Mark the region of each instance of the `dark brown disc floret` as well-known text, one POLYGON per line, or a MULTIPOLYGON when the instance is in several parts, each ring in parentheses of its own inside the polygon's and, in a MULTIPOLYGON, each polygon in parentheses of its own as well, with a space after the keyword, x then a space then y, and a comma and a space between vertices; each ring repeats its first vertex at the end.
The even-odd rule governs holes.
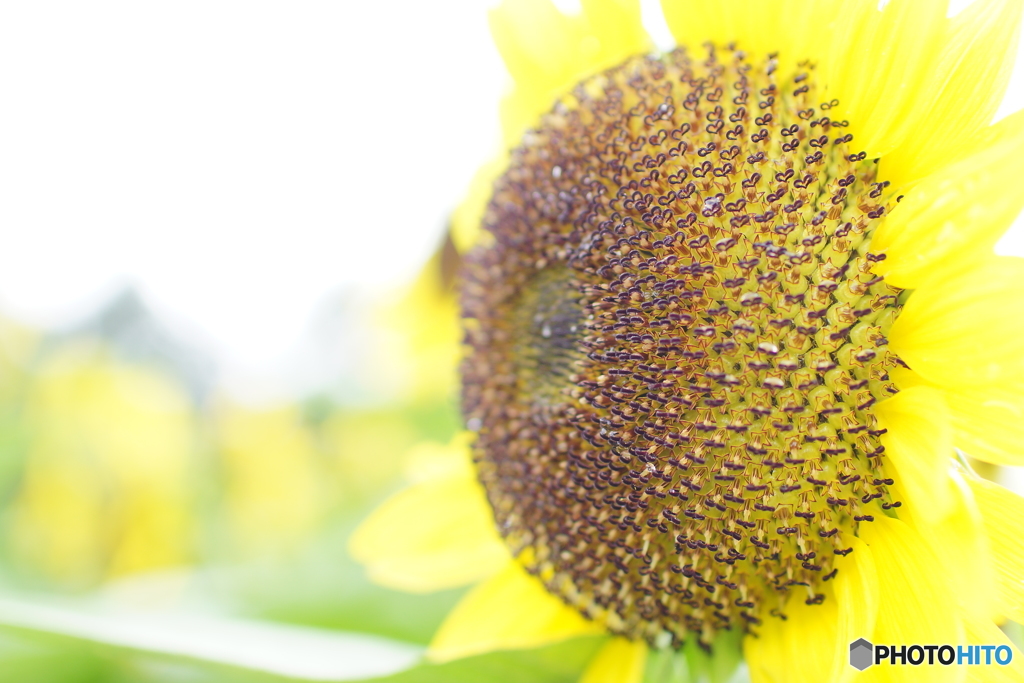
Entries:
POLYGON ((478 433, 474 458, 506 542, 555 594, 619 634, 678 645, 689 631, 708 643, 720 628, 751 628, 780 610, 793 590, 802 592, 810 604, 823 600, 822 585, 836 574, 835 558, 849 552, 843 537, 898 503, 890 494, 872 405, 896 392, 888 374, 900 361, 887 349, 886 332, 900 309, 900 293, 872 273, 871 235, 891 200, 885 183, 876 181, 877 164, 855 151, 845 123, 828 117, 834 102, 821 104, 811 64, 780 79, 771 58, 753 64, 739 51, 711 49, 700 59, 681 48, 666 55, 639 57, 581 83, 524 137, 495 188, 483 225, 494 238, 467 257, 462 294, 468 354, 463 366, 463 406, 468 425, 478 433))

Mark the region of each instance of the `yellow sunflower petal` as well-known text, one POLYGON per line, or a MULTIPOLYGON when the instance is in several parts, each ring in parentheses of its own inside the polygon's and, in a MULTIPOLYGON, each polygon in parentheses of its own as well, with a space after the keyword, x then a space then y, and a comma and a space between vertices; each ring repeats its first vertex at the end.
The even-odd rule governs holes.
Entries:
MULTIPOLYGON (((806 60, 819 61, 829 48, 838 19, 841 0, 789 0, 783 3, 783 11, 778 34, 769 34, 762 30, 758 34, 775 43, 775 47, 765 48, 770 52, 778 50, 780 65, 791 66, 806 60), (786 46, 782 49, 778 48, 780 44, 786 46)), ((756 2, 759 7, 770 7, 770 3, 756 2)))
POLYGON ((472 478, 475 472, 472 462, 469 448, 474 435, 470 432, 460 432, 447 443, 428 441, 422 441, 413 446, 407 455, 404 473, 409 481, 415 483, 436 479, 465 477, 472 478))
POLYGON ((840 639, 838 633, 838 606, 836 600, 828 600, 821 605, 806 605, 807 595, 795 594, 788 603, 786 611, 788 617, 785 644, 793 665, 792 674, 787 680, 803 680, 840 681, 843 671, 839 666, 841 662, 836 646, 840 639))
POLYGON ((768 617, 757 635, 748 635, 744 641, 745 658, 750 668, 753 683, 787 683, 791 681, 830 681, 836 683, 847 680, 855 671, 847 666, 845 655, 850 642, 862 637, 868 637, 873 632, 878 604, 878 579, 871 551, 864 542, 854 536, 846 536, 844 541, 855 549, 851 555, 837 559, 837 576, 823 604, 808 606, 805 602, 808 596, 797 592, 789 600, 784 610, 787 620, 768 617))
POLYGON ((752 683, 785 683, 790 663, 783 643, 785 622, 780 622, 773 618, 765 623, 758 629, 745 636, 743 643, 744 658, 748 665, 752 683))
POLYGON ((971 683, 1020 683, 1024 678, 1024 657, 1014 644, 1010 640, 996 625, 989 620, 968 620, 965 624, 967 643, 973 645, 1004 645, 1010 648, 1012 655, 1012 661, 1006 665, 967 666, 967 675, 965 680, 971 683))
POLYGON ((643 26, 640 4, 637 0, 581 0, 583 14, 589 26, 589 34, 598 39, 599 49, 597 59, 586 69, 598 69, 613 65, 628 56, 649 50, 652 45, 651 40, 643 26))
POLYGON ((1024 624, 1024 498, 994 483, 978 478, 968 480, 982 517, 995 567, 999 609, 1005 616, 1024 624))
POLYGON ((458 251, 463 254, 479 243, 481 239, 491 234, 483 231, 481 227, 487 205, 490 200, 495 180, 506 170, 507 162, 503 155, 483 165, 476 173, 470 183, 469 189, 464 199, 452 214, 450 222, 450 234, 458 251))
POLYGON ((990 620, 999 615, 996 605, 995 577, 992 566, 992 558, 982 515, 971 490, 959 472, 946 469, 945 475, 950 483, 947 499, 947 514, 941 518, 929 513, 927 500, 909 503, 909 497, 905 498, 906 485, 898 487, 897 495, 908 503, 900 509, 902 519, 913 526, 938 560, 941 573, 957 588, 953 595, 964 613, 976 619, 990 620))
POLYGON ((1004 95, 1014 61, 1020 28, 1022 0, 977 0, 950 22, 947 39, 937 68, 942 84, 934 103, 913 134, 882 160, 882 177, 899 185, 918 179, 945 165, 965 149, 976 131, 990 123, 1004 95))
POLYGON ((580 679, 580 683, 642 683, 648 651, 647 645, 642 641, 631 641, 622 637, 615 637, 608 640, 587 667, 580 679))
MULTIPOLYGON (((833 586, 833 591, 838 607, 839 618, 834 651, 842 653, 846 652, 850 642, 874 632, 878 612, 879 592, 878 571, 872 551, 863 540, 848 534, 844 534, 845 545, 854 549, 853 553, 845 557, 837 557, 835 567, 838 571, 833 586)), ((845 657, 840 657, 840 664, 846 674, 845 657)))
POLYGON ((777 45, 765 49, 765 36, 775 36, 783 24, 782 17, 783 12, 779 5, 751 0, 661 0, 663 14, 670 29, 678 44, 698 54, 704 43, 710 41, 720 45, 736 42, 742 49, 762 54, 779 50, 777 45), (762 31, 756 30, 758 20, 762 22, 762 31))
POLYGON ((872 238, 872 249, 886 253, 886 259, 876 265, 875 271, 896 287, 917 288, 930 278, 966 269, 982 259, 991 258, 993 246, 1024 207, 1024 194, 1006 191, 1005 180, 1024 176, 1024 112, 1018 112, 978 135, 970 142, 972 150, 970 155, 925 179, 911 190, 893 210, 872 238))
POLYGON ((828 88, 826 97, 839 99, 839 115, 850 122, 849 130, 854 136, 854 145, 864 150, 870 158, 882 156, 897 146, 919 123, 937 85, 936 63, 940 56, 946 29, 946 2, 931 0, 892 0, 880 12, 876 0, 850 0, 842 4, 831 39, 832 50, 821 66, 828 88))
POLYGON ((426 481, 399 492, 379 506, 357 529, 350 540, 350 552, 355 559, 365 565, 371 580, 382 585, 411 592, 426 592, 465 585, 495 574, 509 561, 509 554, 494 527, 493 517, 480 486, 472 477, 450 477, 426 481))
POLYGON ((725 43, 733 40, 742 41, 746 36, 734 35, 729 22, 731 17, 735 16, 736 5, 749 3, 733 0, 661 0, 662 13, 677 44, 686 48, 692 52, 708 41, 719 43, 725 43))
POLYGON ((528 648, 561 641, 576 636, 601 633, 603 629, 595 623, 586 621, 580 614, 546 591, 540 580, 528 574, 518 562, 513 560, 500 573, 472 590, 452 611, 436 633, 427 655, 431 661, 441 662, 496 650, 528 648))
POLYGON ((806 59, 816 60, 836 18, 839 4, 836 0, 783 0, 779 2, 764 2, 760 0, 661 0, 663 12, 668 26, 679 44, 687 47, 692 54, 700 54, 701 46, 708 41, 721 45, 735 42, 744 51, 759 56, 776 53, 783 69, 789 68, 806 59))
MULTIPOLYGON (((949 386, 941 388, 954 431, 953 443, 973 458, 986 462, 1005 465, 1024 465, 1024 402, 1024 380, 1011 378, 995 384, 977 385, 968 384, 949 386)), ((901 391, 920 386, 936 388, 918 374, 906 368, 896 368, 890 371, 890 378, 901 391)))
MULTIPOLYGON (((860 536, 871 549, 877 571, 879 586, 878 599, 879 609, 873 638, 868 637, 872 642, 891 643, 963 643, 963 625, 959 611, 950 607, 952 586, 936 568, 941 564, 918 533, 907 523, 882 515, 876 515, 875 521, 861 526, 860 536)), ((937 667, 929 672, 929 681, 956 681, 964 672, 957 667, 937 667)))
POLYGON ((994 385, 976 386, 971 385, 950 387, 945 390, 946 397, 956 434, 955 443, 972 457, 990 463, 1015 466, 1024 465, 1024 380, 1010 379, 994 385))
POLYGON ((925 386, 931 386, 927 381, 919 375, 908 368, 904 367, 897 367, 889 371, 890 378, 901 391, 912 387, 924 385, 925 386))
POLYGON ((576 43, 580 38, 578 25, 562 13, 548 0, 517 0, 504 2, 490 11, 489 20, 493 40, 512 78, 518 83, 527 83, 540 79, 547 79, 573 62, 576 43))
POLYGON ((886 468, 892 467, 896 470, 894 478, 900 481, 912 507, 920 511, 929 520, 938 520, 946 514, 952 502, 950 481, 948 471, 953 453, 953 430, 949 418, 949 411, 941 391, 932 387, 918 386, 903 390, 877 405, 876 413, 880 426, 888 431, 880 438, 885 450, 886 468))
POLYGON ((744 655, 750 669, 752 683, 786 683, 790 681, 839 681, 840 671, 838 653, 836 649, 837 637, 838 612, 835 600, 827 600, 821 605, 806 605, 807 594, 794 594, 787 603, 784 611, 787 617, 785 622, 771 616, 761 627, 758 635, 748 635, 744 640, 744 655))
POLYGON ((565 16, 547 0, 506 0, 489 14, 493 39, 515 83, 515 89, 501 106, 505 141, 508 146, 516 144, 525 129, 534 124, 539 115, 551 108, 555 100, 586 76, 622 61, 629 56, 650 49, 650 40, 640 22, 639 3, 634 0, 588 0, 584 5, 584 13, 576 16, 565 16))
POLYGON ((965 383, 992 384, 1011 378, 1024 376, 1024 318, 1013 313, 1012 305, 1024 299, 1024 259, 999 257, 988 260, 979 268, 943 279, 935 278, 913 293, 891 329, 889 337, 891 349, 921 376, 940 386, 960 386, 965 383))

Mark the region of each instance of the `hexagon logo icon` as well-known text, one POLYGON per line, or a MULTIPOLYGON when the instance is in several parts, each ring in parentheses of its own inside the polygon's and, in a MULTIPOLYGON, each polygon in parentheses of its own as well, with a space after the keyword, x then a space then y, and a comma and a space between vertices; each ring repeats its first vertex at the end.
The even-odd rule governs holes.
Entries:
POLYGON ((863 637, 850 644, 850 665, 862 672, 873 664, 873 645, 863 637))

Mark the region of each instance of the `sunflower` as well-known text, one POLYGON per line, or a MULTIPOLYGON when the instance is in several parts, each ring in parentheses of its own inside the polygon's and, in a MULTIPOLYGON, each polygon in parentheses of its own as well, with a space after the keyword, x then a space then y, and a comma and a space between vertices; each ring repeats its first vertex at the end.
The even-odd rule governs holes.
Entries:
POLYGON ((351 550, 380 582, 416 592, 477 583, 437 632, 429 654, 436 662, 501 649, 532 647, 590 633, 608 636, 582 678, 587 683, 651 680, 693 653, 741 650, 755 682, 840 680, 846 677, 1024 680, 1019 652, 1008 666, 876 667, 860 674, 846 663, 851 642, 1011 645, 998 625, 1024 621, 1024 499, 974 473, 969 459, 1009 466, 1024 463, 1024 336, 1018 306, 1024 294, 1023 261, 993 255, 993 246, 1024 204, 1012 184, 1024 175, 1024 112, 990 125, 1006 87, 1021 17, 1021 0, 979 0, 953 18, 939 0, 778 0, 663 0, 664 15, 679 47, 653 53, 634 1, 583 0, 581 15, 567 17, 543 0, 509 0, 492 12, 492 32, 516 84, 501 110, 509 153, 482 170, 453 227, 455 241, 466 253, 460 292, 465 338, 463 411, 469 433, 438 452, 417 483, 383 504, 354 535, 351 550))

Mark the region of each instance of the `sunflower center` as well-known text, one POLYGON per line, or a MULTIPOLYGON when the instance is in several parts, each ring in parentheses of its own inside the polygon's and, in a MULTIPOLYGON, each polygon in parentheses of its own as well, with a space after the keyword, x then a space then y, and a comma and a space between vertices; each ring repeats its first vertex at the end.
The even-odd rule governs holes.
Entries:
POLYGON ((791 591, 803 591, 809 604, 823 601, 822 583, 835 576, 834 557, 850 552, 843 537, 895 504, 881 469, 882 448, 872 406, 895 391, 887 373, 900 362, 887 348, 886 331, 900 309, 899 293, 871 273, 870 236, 890 199, 873 163, 854 151, 844 122, 831 120, 815 86, 812 67, 779 79, 773 59, 751 64, 741 52, 726 50, 697 60, 681 49, 663 56, 637 58, 580 84, 528 133, 496 187, 484 222, 494 243, 469 255, 463 297, 469 353, 463 367, 465 416, 478 430, 475 458, 505 540, 554 593, 619 634, 679 644, 689 631, 708 642, 718 629, 755 626, 767 613, 778 616, 791 591))
POLYGON ((520 293, 513 315, 512 335, 515 340, 515 365, 523 401, 537 401, 548 399, 553 402, 560 401, 562 392, 567 383, 567 377, 574 372, 573 362, 583 356, 578 350, 583 328, 583 309, 574 293, 575 283, 571 271, 564 267, 553 266, 542 270, 520 293))

